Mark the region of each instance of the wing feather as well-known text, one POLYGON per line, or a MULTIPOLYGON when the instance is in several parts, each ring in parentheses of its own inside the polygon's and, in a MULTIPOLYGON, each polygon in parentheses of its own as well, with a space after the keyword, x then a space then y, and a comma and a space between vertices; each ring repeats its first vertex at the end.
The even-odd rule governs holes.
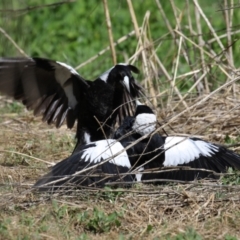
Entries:
POLYGON ((68 118, 67 122, 69 129, 73 126, 77 116, 75 111, 69 111, 69 108, 74 109, 78 105, 81 95, 88 87, 88 83, 71 67, 66 64, 43 58, 0 58, 0 92, 17 100, 21 100, 27 108, 33 110, 35 115, 43 115, 43 121, 47 121, 49 124, 54 123, 59 128, 63 123, 65 118, 68 118), (77 96, 75 96, 76 92, 77 88, 77 96))

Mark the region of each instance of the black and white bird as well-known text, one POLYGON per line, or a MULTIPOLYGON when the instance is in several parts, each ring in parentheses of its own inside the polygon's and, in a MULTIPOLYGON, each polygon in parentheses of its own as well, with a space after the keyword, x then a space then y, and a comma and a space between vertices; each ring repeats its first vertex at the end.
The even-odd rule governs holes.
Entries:
POLYGON ((128 146, 132 143, 144 136, 146 137, 128 149, 127 151, 132 167, 138 167, 143 166, 144 170, 165 167, 180 167, 180 168, 168 171, 154 172, 147 174, 143 174, 141 180, 158 179, 169 179, 189 181, 196 179, 207 178, 218 178, 213 173, 225 173, 229 167, 240 170, 240 155, 222 146, 208 142, 198 138, 194 138, 174 136, 162 136, 157 133, 153 133, 156 129, 156 116, 150 108, 144 105, 138 105, 136 113, 134 117, 127 117, 115 133, 115 138, 124 143, 124 147, 128 146), (183 167, 189 167, 192 169, 187 170, 183 167))
POLYGON ((142 89, 136 82, 132 74, 140 72, 135 66, 124 64, 117 64, 93 81, 86 80, 81 76, 70 66, 64 63, 47 59, 39 58, 0 58, 0 93, 7 95, 21 101, 28 109, 33 110, 34 115, 43 115, 43 120, 49 124, 54 123, 56 127, 60 127, 66 119, 68 128, 72 128, 77 119, 77 130, 76 137, 78 141, 76 146, 76 150, 83 144, 103 139, 109 137, 112 128, 115 124, 117 120, 121 120, 133 112, 135 108, 133 99, 137 98, 142 93, 142 89))
MULTIPOLYGON (((119 181, 122 182, 132 182, 140 180, 141 174, 132 171, 133 167, 131 162, 135 163, 134 156, 142 153, 145 145, 141 142, 130 148, 131 151, 127 153, 125 149, 130 143, 129 139, 124 138, 118 141, 115 139, 106 139, 97 141, 82 145, 69 157, 53 166, 50 172, 43 176, 35 183, 34 187, 41 191, 53 191, 61 189, 65 190, 73 187, 104 187, 106 183, 119 181), (131 161, 130 161, 128 154, 132 154, 131 161)), ((135 118, 131 117, 126 117, 120 130, 119 129, 121 135, 125 130, 126 134, 132 126, 131 119, 137 119, 138 121, 133 124, 133 128, 141 129, 145 133, 151 132, 156 128, 149 123, 147 128, 143 129, 143 125, 139 125, 144 118, 143 111, 149 118, 148 122, 156 123, 156 116, 152 113, 151 109, 142 105, 138 105, 135 112, 135 118), (148 112, 150 109, 150 115, 148 112)), ((117 131, 113 136, 118 137, 117 131)))
POLYGON ((34 187, 41 191, 50 191, 63 190, 82 187, 103 187, 110 182, 132 182, 135 180, 133 175, 129 173, 131 166, 128 156, 121 143, 113 139, 108 139, 102 140, 83 145, 73 154, 69 157, 53 166, 50 172, 42 177, 35 183, 34 187))

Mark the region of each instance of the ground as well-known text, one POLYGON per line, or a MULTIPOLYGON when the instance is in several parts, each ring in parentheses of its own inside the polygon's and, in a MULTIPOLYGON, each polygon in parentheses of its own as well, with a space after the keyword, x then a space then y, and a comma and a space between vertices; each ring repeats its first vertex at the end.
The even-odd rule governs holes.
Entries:
MULTIPOLYGON (((187 183, 170 183, 157 186, 141 184, 137 184, 128 189, 120 188, 90 189, 80 190, 67 195, 49 195, 32 191, 31 186, 42 175, 48 171, 48 167, 69 155, 74 146, 74 130, 70 130, 65 127, 58 129, 41 122, 40 118, 33 117, 32 113, 24 109, 21 104, 12 101, 1 97, 0 142, 0 180, 1 184, 0 197, 0 239, 177 239, 222 239, 231 240, 240 238, 240 208, 239 204, 240 196, 239 173, 231 173, 227 176, 222 176, 219 181, 203 181, 187 183)), ((238 107, 239 101, 227 94, 221 93, 221 100, 218 94, 205 100, 202 106, 200 102, 207 96, 197 97, 187 101, 189 107, 194 110, 188 111, 178 106, 174 111, 174 100, 172 107, 167 109, 158 110, 160 123, 167 119, 170 125, 164 127, 169 134, 181 134, 196 135, 212 142, 228 145, 233 150, 238 151, 238 107)))

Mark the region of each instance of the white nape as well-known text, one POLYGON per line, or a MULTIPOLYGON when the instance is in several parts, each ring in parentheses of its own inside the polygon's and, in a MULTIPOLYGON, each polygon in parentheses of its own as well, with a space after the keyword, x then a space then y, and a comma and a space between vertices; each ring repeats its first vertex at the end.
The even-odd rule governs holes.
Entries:
POLYGON ((156 130, 156 125, 157 119, 155 114, 151 113, 142 113, 137 115, 134 123, 132 128, 138 133, 142 135, 146 135, 150 133, 151 133, 156 130))

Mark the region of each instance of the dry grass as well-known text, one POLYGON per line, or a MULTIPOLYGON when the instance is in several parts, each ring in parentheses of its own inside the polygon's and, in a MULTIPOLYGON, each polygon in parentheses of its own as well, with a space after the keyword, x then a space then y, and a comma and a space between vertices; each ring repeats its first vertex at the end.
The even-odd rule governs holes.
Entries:
MULTIPOLYGON (((1 135, 0 164, 0 173, 1 190, 0 194, 1 210, 1 231, 5 239, 15 239, 15 235, 22 239, 76 239, 80 235, 84 239, 115 239, 120 237, 138 239, 152 239, 156 237, 174 239, 198 239, 199 235, 206 239, 223 239, 228 235, 240 237, 239 227, 240 221, 240 186, 222 185, 222 181, 214 182, 205 181, 186 184, 170 184, 158 186, 139 184, 128 189, 109 189, 77 191, 68 195, 51 195, 39 194, 29 191, 36 179, 48 171, 48 166, 69 155, 73 146, 73 133, 65 128, 58 130, 49 127, 38 119, 33 118, 31 113, 25 111, 19 114, 12 114, 6 113, 1 115, 0 131, 1 135), (98 216, 101 212, 105 214, 102 218, 98 216), (94 226, 94 221, 98 222, 99 226, 94 226), (108 220, 112 213, 114 216, 108 220), (89 218, 84 217, 87 213, 89 218), (87 236, 81 234, 85 232, 87 236)), ((181 117, 171 123, 174 127, 174 131, 170 128, 166 128, 168 133, 182 133, 191 135, 196 133, 202 138, 223 144, 227 135, 232 139, 238 138, 238 102, 234 102, 229 95, 219 101, 217 94, 203 107, 181 117)), ((200 99, 195 99, 187 102, 191 106, 200 99)), ((238 152, 238 147, 234 148, 238 152)))
MULTIPOLYGON (((0 139, 0 181, 1 185, 0 198, 0 238, 5 239, 137 239, 240 239, 240 222, 240 187, 233 178, 226 181, 209 182, 205 181, 182 184, 167 184, 157 186, 138 184, 128 189, 88 189, 67 195, 47 195, 35 193, 30 190, 33 183, 46 172, 51 164, 69 156, 74 146, 74 133, 64 127, 57 130, 46 125, 39 119, 33 118, 32 114, 24 110, 17 114, 12 108, 16 106, 1 96, 0 139)), ((235 65, 234 60, 235 53, 232 48, 234 41, 239 38, 238 31, 231 31, 233 12, 238 9, 228 7, 229 1, 223 1, 223 7, 228 10, 223 11, 226 24, 226 32, 222 36, 215 31, 208 16, 204 12, 197 0, 191 2, 186 0, 186 11, 182 12, 177 8, 174 0, 169 1, 175 14, 176 26, 171 26, 159 0, 156 0, 156 5, 169 31, 166 35, 172 36, 176 52, 172 60, 172 71, 167 71, 157 53, 164 41, 161 36, 157 42, 153 42, 149 30, 149 12, 147 12, 142 24, 136 23, 136 14, 130 0, 128 2, 138 43, 136 53, 128 60, 134 64, 140 60, 142 64, 143 79, 142 84, 147 90, 149 97, 148 104, 153 106, 158 113, 161 133, 163 127, 168 134, 175 134, 199 137, 217 143, 231 145, 231 149, 240 152, 239 145, 240 108, 239 85, 239 71, 235 65), (185 32, 181 22, 184 17, 188 19, 188 30, 194 37, 189 37, 185 32), (202 34, 204 25, 208 26, 210 34, 208 39, 202 34), (188 64, 189 68, 182 72, 183 62, 188 64), (194 16, 190 14, 190 8, 194 8, 194 16), (198 20, 195 26, 192 22, 194 17, 198 20), (218 45, 212 49, 211 45, 218 45)), ((88 64, 98 58, 97 54, 83 65, 88 64)), ((111 41, 111 48, 117 45, 111 41)), ((123 37, 119 42, 129 39, 123 37)), ((106 48, 99 55, 105 54, 106 48)))

